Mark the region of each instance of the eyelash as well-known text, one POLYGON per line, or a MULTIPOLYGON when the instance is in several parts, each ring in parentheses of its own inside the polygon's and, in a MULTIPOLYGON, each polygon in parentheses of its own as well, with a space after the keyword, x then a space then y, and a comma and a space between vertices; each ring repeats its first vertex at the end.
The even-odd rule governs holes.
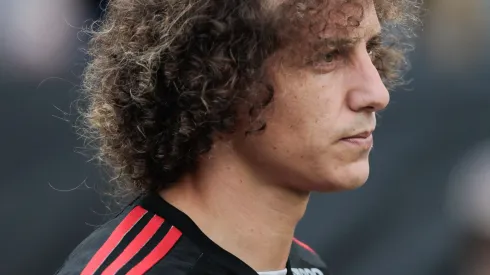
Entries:
POLYGON ((367 43, 366 48, 371 57, 371 59, 373 63, 379 58, 378 54, 381 47, 382 47, 382 43, 380 38, 378 37, 372 39, 367 43))
MULTIPOLYGON (((335 65, 335 61, 343 54, 339 49, 334 49, 320 56, 320 60, 317 62, 313 62, 314 67, 324 70, 329 69, 335 65)), ((366 49, 371 58, 373 63, 379 58, 378 53, 381 46, 381 42, 380 38, 374 38, 367 42, 366 49)))

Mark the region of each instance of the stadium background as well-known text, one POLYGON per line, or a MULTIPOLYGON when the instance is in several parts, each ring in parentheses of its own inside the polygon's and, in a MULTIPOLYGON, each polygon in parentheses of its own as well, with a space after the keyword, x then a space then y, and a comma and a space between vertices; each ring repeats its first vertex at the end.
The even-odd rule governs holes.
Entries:
MULTIPOLYGON (((490 262, 490 172, 490 0, 427 0, 424 26, 415 42, 416 50, 409 55, 413 67, 407 77, 413 80, 410 85, 393 93, 391 104, 382 114, 375 136, 375 146, 372 156, 372 173, 367 185, 356 191, 322 195, 314 193, 307 213, 297 229, 297 236, 319 252, 336 275, 413 275, 490 274, 490 269, 480 264, 490 262)), ((80 28, 100 16, 100 2, 84 0, 1 0, 0 8, 0 183, 1 230, 0 274, 28 275, 33 274, 54 274, 70 251, 110 213, 93 187, 104 184, 104 174, 76 149, 84 144, 72 128, 77 115, 72 103, 78 98, 77 90, 85 59, 82 49, 87 39, 79 34, 80 28)))

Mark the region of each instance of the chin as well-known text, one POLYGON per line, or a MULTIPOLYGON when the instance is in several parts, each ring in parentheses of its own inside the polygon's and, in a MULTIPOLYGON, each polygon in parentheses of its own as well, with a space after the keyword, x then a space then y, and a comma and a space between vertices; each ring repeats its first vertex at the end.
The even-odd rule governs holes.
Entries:
POLYGON ((334 170, 326 174, 322 178, 312 191, 323 192, 346 191, 350 190, 354 190, 363 186, 366 182, 369 176, 370 169, 368 161, 362 161, 364 162, 353 163, 334 170))
POLYGON ((367 175, 357 175, 348 181, 345 182, 339 185, 340 189, 347 190, 354 190, 361 187, 367 182, 369 172, 367 175))

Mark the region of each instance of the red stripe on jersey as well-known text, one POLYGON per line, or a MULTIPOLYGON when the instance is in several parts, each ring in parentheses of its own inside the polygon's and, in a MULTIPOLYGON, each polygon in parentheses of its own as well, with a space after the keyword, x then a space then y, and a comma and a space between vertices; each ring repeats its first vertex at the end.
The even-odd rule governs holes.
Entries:
POLYGON ((143 247, 155 234, 158 229, 160 228, 164 221, 164 219, 158 216, 153 216, 149 222, 135 238, 130 243, 116 259, 104 271, 101 275, 110 275, 114 274, 132 259, 143 247))
POLYGON ((296 238, 293 238, 294 242, 295 242, 302 247, 307 250, 311 252, 312 253, 317 254, 313 249, 306 244, 300 241, 296 238))
POLYGON ((90 275, 94 274, 108 256, 120 242, 123 238, 131 229, 147 212, 146 210, 139 206, 137 206, 127 215, 115 229, 108 239, 96 253, 89 262, 85 268, 81 273, 81 275, 90 275))
POLYGON ((172 226, 168 233, 148 255, 139 263, 128 272, 127 275, 141 275, 146 272, 166 255, 179 239, 182 234, 178 229, 172 226))

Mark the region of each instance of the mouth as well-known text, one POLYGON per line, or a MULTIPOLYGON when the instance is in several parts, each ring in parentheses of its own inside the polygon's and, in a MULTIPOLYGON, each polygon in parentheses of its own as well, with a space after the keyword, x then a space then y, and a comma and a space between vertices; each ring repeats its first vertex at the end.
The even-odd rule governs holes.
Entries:
POLYGON ((358 147, 360 147, 364 149, 371 149, 373 145, 373 137, 372 135, 373 131, 366 131, 357 134, 340 139, 341 142, 358 147))

